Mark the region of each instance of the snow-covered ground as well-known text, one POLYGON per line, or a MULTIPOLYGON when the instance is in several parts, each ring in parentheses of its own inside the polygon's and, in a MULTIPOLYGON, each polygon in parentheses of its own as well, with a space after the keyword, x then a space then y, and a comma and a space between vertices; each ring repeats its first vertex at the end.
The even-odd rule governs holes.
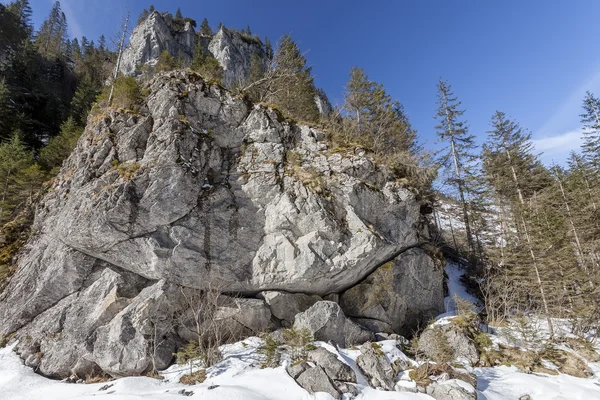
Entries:
MULTIPOLYGON (((163 381, 145 377, 134 377, 118 379, 110 382, 91 384, 75 384, 61 382, 45 378, 34 373, 31 368, 25 367, 18 356, 12 351, 14 344, 0 350, 0 400, 70 400, 107 398, 107 400, 170 400, 187 397, 191 399, 216 400, 332 400, 331 396, 324 393, 310 394, 304 390, 286 373, 285 366, 261 369, 262 356, 258 351, 263 341, 255 336, 240 342, 222 347, 224 360, 207 370, 207 378, 204 383, 190 386, 178 383, 180 377, 189 372, 189 366, 175 365, 160 373, 165 377, 163 381)), ((561 374, 554 376, 543 374, 525 374, 512 367, 475 368, 471 370, 478 376, 477 395, 479 400, 516 400, 527 393, 534 400, 583 400, 600 399, 600 363, 589 365, 596 376, 587 379, 561 374)), ((367 387, 366 381, 358 369, 355 360, 361 351, 349 349, 338 349, 326 343, 316 342, 321 346, 334 353, 355 370, 361 392, 357 400, 420 400, 433 399, 428 395, 403 392, 384 392, 367 387)), ((459 280, 463 273, 455 264, 449 264, 446 269, 449 279, 449 295, 446 300, 446 313, 439 321, 444 320, 455 314, 456 307, 453 301, 454 295, 471 302, 476 302, 475 298, 466 292, 459 280)), ((395 341, 381 341, 382 349, 391 362, 401 357, 411 365, 417 364, 408 358, 395 346, 395 341)), ((414 387, 406 371, 399 374, 399 386, 414 387)), ((493 341, 502 341, 497 337, 493 337, 493 341)))

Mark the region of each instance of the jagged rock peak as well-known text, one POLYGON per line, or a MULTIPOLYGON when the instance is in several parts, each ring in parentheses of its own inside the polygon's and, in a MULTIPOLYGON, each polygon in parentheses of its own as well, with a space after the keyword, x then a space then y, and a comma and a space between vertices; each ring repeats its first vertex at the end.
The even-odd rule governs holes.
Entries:
POLYGON ((161 13, 154 11, 142 22, 134 29, 130 37, 129 43, 123 54, 120 69, 124 75, 131 75, 135 74, 137 68, 145 64, 152 66, 156 64, 161 53, 166 50, 172 55, 176 57, 180 57, 184 65, 189 65, 194 55, 194 48, 196 40, 196 34, 194 28, 189 21, 183 22, 173 19, 169 13, 161 13))
POLYGON ((240 84, 246 83, 250 73, 250 65, 252 57, 256 54, 266 68, 268 61, 267 55, 264 50, 262 42, 258 39, 244 35, 237 31, 230 30, 222 25, 208 45, 208 50, 219 62, 224 70, 224 86, 230 88, 240 84))
POLYGON ((218 319, 242 336, 281 327, 280 318, 292 320, 273 291, 301 294, 294 304, 296 314, 304 311, 321 298, 343 298, 339 305, 346 314, 364 327, 382 325, 395 332, 408 331, 443 309, 442 272, 421 245, 428 239, 417 199, 382 167, 373 162, 363 150, 332 151, 322 131, 282 121, 275 109, 251 105, 216 86, 207 85, 197 74, 177 71, 158 75, 145 85, 148 94, 136 114, 110 110, 89 117, 88 126, 52 187, 37 207, 32 237, 18 259, 17 271, 0 297, 0 335, 15 333, 22 358, 47 376, 64 377, 74 373, 81 377, 101 370, 114 376, 142 374, 152 367, 165 368, 172 360, 172 353, 189 339, 169 322, 171 317, 185 312, 180 290, 216 288, 245 298, 218 297, 218 319), (164 337, 159 349, 151 347, 156 333, 164 337), (351 289, 361 284, 361 293, 351 289))

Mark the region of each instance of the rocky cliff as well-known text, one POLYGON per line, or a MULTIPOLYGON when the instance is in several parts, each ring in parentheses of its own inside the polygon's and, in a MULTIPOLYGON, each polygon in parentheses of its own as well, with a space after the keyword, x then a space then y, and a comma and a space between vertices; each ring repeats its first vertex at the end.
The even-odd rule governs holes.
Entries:
POLYGON ((18 269, 0 299, 0 334, 15 333, 20 342, 18 350, 28 365, 36 366, 41 373, 55 377, 92 374, 101 370, 114 376, 142 374, 152 367, 162 368, 172 362, 172 352, 189 338, 165 321, 181 310, 181 287, 199 289, 218 288, 228 295, 219 297, 219 317, 243 336, 292 324, 296 313, 304 311, 321 299, 338 301, 344 312, 363 328, 404 334, 443 310, 442 270, 423 248, 428 239, 417 199, 361 149, 331 149, 322 131, 285 122, 276 111, 238 99, 218 87, 206 85, 196 73, 174 72, 159 75, 147 84, 147 96, 137 114, 114 112, 90 116, 87 128, 52 187, 37 207, 32 237, 18 258, 18 269))

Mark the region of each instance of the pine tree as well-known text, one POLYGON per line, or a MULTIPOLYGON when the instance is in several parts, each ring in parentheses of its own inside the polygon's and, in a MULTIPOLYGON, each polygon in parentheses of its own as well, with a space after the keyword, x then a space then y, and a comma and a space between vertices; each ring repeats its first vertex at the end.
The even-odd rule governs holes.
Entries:
POLYGON ((140 25, 142 23, 149 17, 150 13, 147 9, 144 9, 140 14, 138 17, 137 24, 138 25, 140 25))
POLYGON ((247 37, 251 37, 252 35, 250 27, 250 25, 247 25, 245 32, 245 34, 247 37))
POLYGON ((33 164, 33 154, 25 148, 20 132, 14 132, 12 136, 0 143, 0 224, 4 224, 8 220, 13 209, 22 201, 21 190, 23 183, 23 172, 33 164))
POLYGON ((175 17, 177 19, 183 19, 183 16, 180 8, 178 8, 176 12, 175 17))
POLYGON ((153 13, 155 10, 155 9, 154 5, 150 5, 149 9, 149 13, 153 13))
POLYGON ((536 236, 535 221, 532 214, 534 209, 530 203, 538 191, 551 185, 552 179, 547 171, 532 152, 532 145, 529 133, 523 131, 518 124, 507 119, 504 113, 497 111, 492 118, 492 124, 493 130, 489 132, 489 138, 484 148, 483 164, 490 181, 500 196, 508 200, 514 220, 514 224, 518 230, 520 241, 526 247, 515 249, 511 263, 516 266, 515 274, 522 274, 518 277, 524 285, 533 280, 540 295, 539 299, 547 319, 550 335, 554 334, 552 321, 550 317, 550 307, 547 287, 542 278, 547 276, 548 266, 543 264, 543 249, 538 245, 540 235, 536 236), (527 274, 532 270, 533 276, 527 274))
POLYGON ((10 127, 10 119, 9 119, 11 112, 10 93, 4 77, 0 77, 0 138, 2 133, 7 131, 10 127))
POLYGON ((582 146, 583 153, 588 162, 596 169, 600 169, 600 99, 593 96, 593 94, 588 91, 584 99, 583 104, 584 113, 580 115, 582 124, 583 124, 584 142, 582 146))
POLYGON ((272 45, 268 37, 265 37, 265 43, 264 41, 265 49, 265 53, 268 60, 272 60, 274 53, 273 55, 273 50, 272 45))
POLYGON ((65 14, 61 10, 60 2, 57 0, 51 10, 49 17, 45 20, 36 36, 36 43, 41 54, 45 57, 51 59, 64 57, 65 46, 67 41, 67 23, 65 14))
POLYGON ((464 113, 460 108, 461 104, 454 95, 449 84, 441 78, 437 85, 438 91, 438 109, 436 114, 439 124, 435 128, 440 139, 450 144, 448 150, 441 155, 440 163, 447 171, 452 171, 445 181, 455 188, 459 197, 471 264, 474 268, 475 243, 473 237, 469 214, 469 191, 466 180, 473 175, 473 164, 476 158, 474 154, 475 146, 473 135, 469 135, 466 123, 460 120, 464 113))
POLYGON ((209 25, 207 18, 204 18, 200 26, 200 34, 204 36, 212 36, 213 34, 213 32, 209 25))

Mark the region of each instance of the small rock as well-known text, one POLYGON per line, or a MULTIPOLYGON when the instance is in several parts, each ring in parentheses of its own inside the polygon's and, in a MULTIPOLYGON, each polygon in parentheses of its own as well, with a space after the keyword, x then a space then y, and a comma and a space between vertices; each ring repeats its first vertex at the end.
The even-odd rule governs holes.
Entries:
POLYGON ((105 391, 112 387, 113 386, 115 385, 113 384, 107 384, 103 386, 98 390, 101 391, 105 391))
POLYGON ((313 362, 322 367, 329 377, 333 380, 356 383, 356 377, 355 373, 350 366, 339 360, 337 356, 322 347, 316 348, 318 349, 313 350, 308 353, 308 359, 313 362))
POLYGON ((377 344, 375 343, 365 343, 360 347, 361 355, 358 356, 356 360, 357 365, 361 371, 367 378, 370 384, 375 388, 383 388, 384 390, 391 391, 394 387, 394 373, 390 363, 382 352, 376 348, 377 344))
POLYGON ((343 394, 348 394, 352 397, 355 397, 359 395, 359 391, 357 387, 351 383, 339 381, 334 381, 335 385, 339 391, 343 394))
POLYGON ((180 394, 184 396, 189 397, 194 395, 194 392, 192 391, 187 391, 184 389, 181 390, 177 393, 180 394))
POLYGON ((312 368, 311 367, 308 363, 304 362, 300 362, 302 363, 296 363, 286 366, 286 370, 291 377, 295 379, 308 369, 312 368))
POLYGON ((319 366, 314 366, 316 367, 310 368, 301 374, 296 380, 299 385, 310 393, 320 392, 324 392, 329 394, 336 399, 341 399, 341 393, 331 381, 323 369, 319 366))
POLYGON ((532 400, 531 396, 527 394, 522 396, 518 399, 521 400, 532 400))
POLYGON ((427 386, 426 393, 437 400, 477 400, 477 394, 475 389, 468 383, 454 379, 453 379, 442 382, 433 382, 427 386))

